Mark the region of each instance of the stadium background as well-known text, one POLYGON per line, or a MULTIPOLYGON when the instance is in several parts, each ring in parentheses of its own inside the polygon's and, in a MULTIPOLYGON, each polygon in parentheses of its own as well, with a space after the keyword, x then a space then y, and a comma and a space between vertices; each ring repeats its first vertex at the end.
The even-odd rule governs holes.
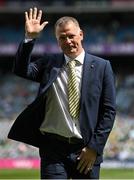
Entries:
MULTIPOLYGON (((117 99, 116 97, 117 111, 116 121, 108 142, 107 142, 104 155, 104 162, 102 166, 105 168, 134 168, 134 0, 72 0, 74 1, 66 0, 55 0, 33 1, 17 0, 19 1, 11 0, 0 0, 0 171, 4 168, 25 168, 29 169, 34 168, 39 168, 38 150, 33 147, 7 139, 7 134, 13 122, 17 116, 35 97, 37 92, 38 84, 31 82, 15 76, 12 72, 12 65, 19 42, 24 38, 24 11, 28 10, 31 7, 37 6, 43 10, 43 19, 48 20, 49 24, 44 30, 37 42, 33 52, 33 59, 38 57, 46 52, 50 52, 54 53, 60 51, 56 43, 53 30, 54 22, 60 17, 64 15, 68 15, 76 17, 79 21, 84 33, 84 41, 83 43, 86 50, 92 54, 108 59, 111 63, 115 74, 116 79, 117 99)), ((134 173, 132 170, 131 174, 134 179, 134 173)))

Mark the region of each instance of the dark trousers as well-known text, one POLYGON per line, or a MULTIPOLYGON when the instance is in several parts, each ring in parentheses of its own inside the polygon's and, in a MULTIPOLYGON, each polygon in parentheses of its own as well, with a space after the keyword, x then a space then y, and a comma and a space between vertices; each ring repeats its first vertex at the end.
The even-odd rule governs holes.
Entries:
POLYGON ((81 151, 84 146, 83 143, 71 144, 52 138, 45 137, 44 140, 43 144, 41 145, 39 150, 41 161, 41 179, 70 179, 68 178, 75 179, 99 179, 100 165, 94 165, 92 170, 90 170, 88 174, 80 173, 77 169, 78 162, 77 158, 79 155, 81 151))

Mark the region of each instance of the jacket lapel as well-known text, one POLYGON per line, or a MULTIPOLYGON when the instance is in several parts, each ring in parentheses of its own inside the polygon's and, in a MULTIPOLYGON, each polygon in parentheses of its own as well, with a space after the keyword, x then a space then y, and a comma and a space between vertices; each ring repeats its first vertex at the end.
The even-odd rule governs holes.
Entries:
POLYGON ((53 67, 50 73, 49 81, 48 82, 44 88, 43 87, 42 93, 44 93, 49 87, 56 79, 60 71, 60 70, 62 67, 65 61, 65 59, 63 55, 64 54, 60 54, 56 57, 57 59, 57 61, 56 66, 53 67))
POLYGON ((83 68, 82 82, 81 91, 81 104, 83 104, 83 103, 87 98, 87 94, 89 94, 89 91, 92 91, 91 86, 92 83, 95 75, 95 66, 94 61, 91 55, 87 53, 86 52, 85 56, 83 68))

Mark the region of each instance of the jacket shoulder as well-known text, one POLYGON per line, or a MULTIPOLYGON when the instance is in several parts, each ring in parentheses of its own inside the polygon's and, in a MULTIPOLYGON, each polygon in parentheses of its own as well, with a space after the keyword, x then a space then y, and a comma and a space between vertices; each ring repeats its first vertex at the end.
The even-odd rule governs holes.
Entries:
POLYGON ((95 63, 106 64, 108 62, 110 61, 108 60, 95 55, 89 54, 91 53, 86 53, 90 60, 97 62, 95 63))

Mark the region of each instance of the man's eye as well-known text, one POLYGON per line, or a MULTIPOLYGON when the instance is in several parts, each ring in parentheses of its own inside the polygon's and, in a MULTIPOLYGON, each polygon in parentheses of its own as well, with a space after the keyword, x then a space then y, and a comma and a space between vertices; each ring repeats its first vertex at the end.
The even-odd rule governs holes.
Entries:
POLYGON ((68 39, 72 39, 76 36, 74 35, 69 35, 67 36, 60 36, 60 38, 59 39, 63 41, 68 39))
POLYGON ((67 38, 65 36, 61 36, 60 39, 61 40, 65 40, 67 38))
POLYGON ((73 39, 74 37, 74 35, 72 35, 68 36, 69 39, 73 39))

